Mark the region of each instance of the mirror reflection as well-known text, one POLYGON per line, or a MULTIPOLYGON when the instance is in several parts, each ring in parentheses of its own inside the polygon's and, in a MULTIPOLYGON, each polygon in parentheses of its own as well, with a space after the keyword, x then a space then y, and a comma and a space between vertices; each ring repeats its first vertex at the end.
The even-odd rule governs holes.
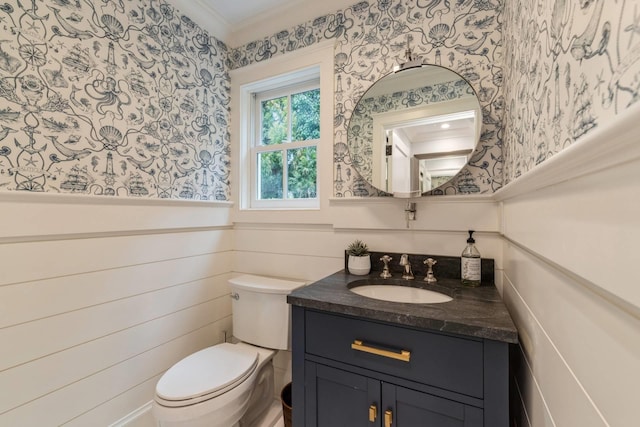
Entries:
POLYGON ((479 140, 482 122, 481 107, 473 89, 460 75, 443 67, 432 65, 425 65, 389 74, 377 81, 360 99, 349 122, 347 142, 354 167, 371 185, 396 197, 415 197, 446 184, 466 165, 479 140))

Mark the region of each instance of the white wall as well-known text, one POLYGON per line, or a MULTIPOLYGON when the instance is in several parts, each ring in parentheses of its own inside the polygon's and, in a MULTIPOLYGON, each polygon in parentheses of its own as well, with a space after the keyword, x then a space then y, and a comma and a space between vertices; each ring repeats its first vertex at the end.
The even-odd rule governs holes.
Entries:
POLYGON ((157 380, 163 371, 188 353, 223 340, 222 330, 231 330, 230 305, 226 281, 231 271, 233 236, 229 220, 230 204, 220 204, 168 201, 116 200, 97 197, 2 193, 0 200, 0 258, 0 426, 108 425, 139 408, 144 419, 157 380))
POLYGON ((504 298, 519 330, 520 344, 516 359, 517 391, 524 410, 517 416, 518 426, 629 426, 637 424, 637 386, 640 381, 640 290, 637 285, 638 252, 637 245, 640 238, 640 154, 636 136, 640 130, 636 119, 640 110, 636 107, 618 117, 605 129, 595 132, 549 160, 497 194, 503 205, 504 255, 504 298))

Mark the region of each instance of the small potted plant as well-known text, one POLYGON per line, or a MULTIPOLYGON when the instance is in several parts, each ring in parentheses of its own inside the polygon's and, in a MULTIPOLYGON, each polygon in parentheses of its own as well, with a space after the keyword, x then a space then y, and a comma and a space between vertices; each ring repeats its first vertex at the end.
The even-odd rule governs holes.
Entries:
POLYGON ((369 274, 371 267, 370 255, 369 250, 366 244, 360 240, 356 240, 350 244, 347 249, 347 254, 349 255, 348 262, 348 269, 350 274, 359 275, 365 275, 369 274))

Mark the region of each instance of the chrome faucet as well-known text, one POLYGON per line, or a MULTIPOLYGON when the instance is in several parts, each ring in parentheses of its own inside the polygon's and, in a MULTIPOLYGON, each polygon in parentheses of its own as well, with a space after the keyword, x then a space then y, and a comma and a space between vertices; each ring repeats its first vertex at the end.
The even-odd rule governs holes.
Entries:
POLYGON ((402 278, 408 280, 413 280, 414 278, 414 274, 413 276, 411 265, 407 254, 402 254, 400 260, 399 264, 404 267, 404 272, 402 276, 402 278))
POLYGON ((385 255, 379 259, 384 263, 384 267, 382 272, 380 275, 381 278, 391 278, 392 276, 389 270, 389 268, 388 264, 392 259, 393 258, 388 255, 385 255))

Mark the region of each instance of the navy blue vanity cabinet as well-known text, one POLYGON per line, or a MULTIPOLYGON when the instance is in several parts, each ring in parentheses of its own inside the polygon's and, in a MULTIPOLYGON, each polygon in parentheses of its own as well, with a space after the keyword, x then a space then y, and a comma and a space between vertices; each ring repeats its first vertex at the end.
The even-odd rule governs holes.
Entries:
MULTIPOLYGON (((372 425, 369 421, 367 410, 371 407, 375 411, 379 411, 380 397, 380 383, 376 380, 350 372, 311 362, 306 362, 305 367, 305 378, 309 394, 309 398, 305 407, 305 426, 331 426, 368 427, 372 425)), ((376 418, 376 412, 371 415, 376 418)))
POLYGON ((317 363, 307 361, 305 365, 307 400, 305 407, 305 427, 345 427, 396 426, 414 427, 423 426, 446 427, 470 427, 483 425, 483 413, 482 409, 400 386, 317 363))
POLYGON ((508 427, 508 344, 495 341, 444 333, 316 310, 293 305, 293 427, 508 427))

